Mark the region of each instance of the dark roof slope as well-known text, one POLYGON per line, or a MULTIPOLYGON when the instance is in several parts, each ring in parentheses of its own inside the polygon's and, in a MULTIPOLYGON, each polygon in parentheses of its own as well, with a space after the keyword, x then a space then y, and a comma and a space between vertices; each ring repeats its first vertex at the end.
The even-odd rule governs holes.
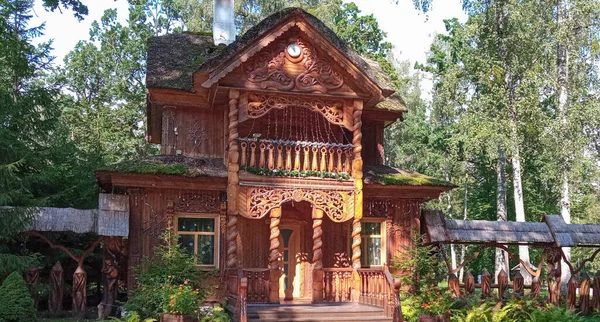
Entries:
POLYGON ((147 70, 146 79, 146 86, 150 88, 161 88, 183 90, 193 92, 193 74, 208 56, 212 55, 222 47, 215 46, 211 37, 206 35, 185 33, 179 33, 150 38, 148 42, 147 70))
POLYGON ((353 50, 332 30, 328 27, 319 19, 302 9, 291 7, 282 10, 269 16, 253 27, 219 53, 206 61, 199 69, 199 71, 208 72, 214 71, 221 63, 230 59, 238 52, 251 44, 256 39, 264 35, 281 22, 294 15, 302 16, 316 29, 370 78, 384 90, 384 95, 388 95, 395 91, 393 88, 390 78, 386 75, 376 62, 365 59, 353 50))

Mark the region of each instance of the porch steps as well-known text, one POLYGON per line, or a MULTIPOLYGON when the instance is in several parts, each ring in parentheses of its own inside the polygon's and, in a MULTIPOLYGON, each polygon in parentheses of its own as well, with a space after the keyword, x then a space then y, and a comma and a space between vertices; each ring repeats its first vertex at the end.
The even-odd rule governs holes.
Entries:
POLYGON ((319 304, 303 303, 301 304, 286 304, 274 305, 270 304, 262 305, 248 305, 247 315, 248 321, 279 322, 318 322, 322 321, 333 322, 360 321, 392 321, 391 317, 385 317, 383 308, 355 303, 329 303, 319 304))

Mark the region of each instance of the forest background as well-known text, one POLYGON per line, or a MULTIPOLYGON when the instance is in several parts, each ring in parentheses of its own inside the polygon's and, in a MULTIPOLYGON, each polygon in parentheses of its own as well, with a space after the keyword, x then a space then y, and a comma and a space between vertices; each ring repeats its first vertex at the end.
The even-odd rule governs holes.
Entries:
MULTIPOLYGON (((452 181, 458 188, 427 204, 427 208, 442 209, 447 217, 465 219, 539 221, 543 214, 561 214, 568 221, 579 223, 600 223, 600 98, 598 73, 600 53, 600 0, 462 0, 463 8, 468 15, 466 23, 453 19, 445 21, 447 31, 434 39, 427 61, 415 65, 393 58, 391 47, 373 15, 362 15, 357 5, 336 0, 235 0, 237 33, 242 33, 268 15, 288 6, 302 7, 322 20, 356 51, 378 61, 406 102, 408 110, 403 121, 388 127, 385 134, 386 164, 452 181), (424 75, 433 78, 432 100, 425 101, 420 90, 424 75)), ((0 0, 0 157, 0 206, 96 208, 98 192, 94 171, 125 161, 134 161, 158 153, 159 149, 145 140, 145 78, 147 39, 153 36, 176 32, 210 33, 212 24, 212 0, 130 0, 127 23, 119 23, 116 10, 105 10, 102 20, 92 23, 89 40, 81 41, 66 55, 61 66, 53 62, 51 43, 39 43, 35 40, 44 33, 43 26, 30 26, 33 0, 0 0)), ((27 223, 30 213, 1 208, 0 218, 0 277, 13 270, 24 270, 33 263, 51 267, 53 261, 31 254, 26 245, 26 237, 14 238, 14 232, 27 223)), ((87 14, 87 7, 78 0, 43 0, 46 8, 58 15, 74 14, 79 20, 87 14)), ((472 271, 509 269, 505 254, 491 250, 469 265, 472 271)), ((448 250, 454 262, 458 262, 474 250, 466 247, 448 250)), ((522 247, 518 252, 525 261, 537 262, 540 253, 522 247)), ((426 13, 436 2, 431 0, 413 0, 415 7, 426 13)), ((85 248, 86 239, 71 242, 75 248, 85 248)), ((573 250, 574 261, 585 255, 587 251, 573 250)), ((588 270, 600 269, 600 261, 595 261, 588 270)))

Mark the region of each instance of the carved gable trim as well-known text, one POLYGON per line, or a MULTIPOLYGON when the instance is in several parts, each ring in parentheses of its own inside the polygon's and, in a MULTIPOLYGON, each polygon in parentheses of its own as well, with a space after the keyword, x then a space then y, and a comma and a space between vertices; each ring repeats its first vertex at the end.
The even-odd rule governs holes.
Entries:
POLYGON ((184 213, 219 213, 220 208, 219 191, 204 191, 199 193, 187 193, 182 195, 177 203, 173 207, 173 212, 184 213))
POLYGON ((300 202, 305 201, 309 202, 315 207, 322 210, 333 222, 344 222, 354 217, 354 196, 353 192, 326 190, 304 189, 286 189, 262 187, 250 187, 240 192, 240 214, 245 217, 252 219, 260 219, 268 215, 271 209, 279 207, 284 203, 290 201, 300 202))

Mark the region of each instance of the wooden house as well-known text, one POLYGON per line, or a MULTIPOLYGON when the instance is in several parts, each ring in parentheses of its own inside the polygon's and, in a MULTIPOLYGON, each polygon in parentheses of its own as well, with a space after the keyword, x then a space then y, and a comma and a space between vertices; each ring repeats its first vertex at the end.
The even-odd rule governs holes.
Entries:
MULTIPOLYGON (((301 9, 290 8, 268 17, 229 45, 215 46, 211 37, 186 33, 164 35, 149 40, 147 68, 147 139, 160 145, 160 155, 131 166, 96 173, 104 192, 129 195, 128 267, 135 266, 145 256, 151 256, 161 231, 172 222, 185 249, 197 256, 197 265, 207 269, 217 269, 228 278, 247 277, 248 283, 248 303, 274 303, 302 299, 314 301, 357 301, 363 295, 359 289, 360 279, 370 274, 382 280, 391 258, 410 243, 410 233, 418 224, 421 204, 452 188, 449 183, 384 165, 384 128, 402 119, 407 108, 377 63, 357 54, 322 22, 301 9)), ((134 274, 129 274, 128 286, 135 287, 134 274)))

